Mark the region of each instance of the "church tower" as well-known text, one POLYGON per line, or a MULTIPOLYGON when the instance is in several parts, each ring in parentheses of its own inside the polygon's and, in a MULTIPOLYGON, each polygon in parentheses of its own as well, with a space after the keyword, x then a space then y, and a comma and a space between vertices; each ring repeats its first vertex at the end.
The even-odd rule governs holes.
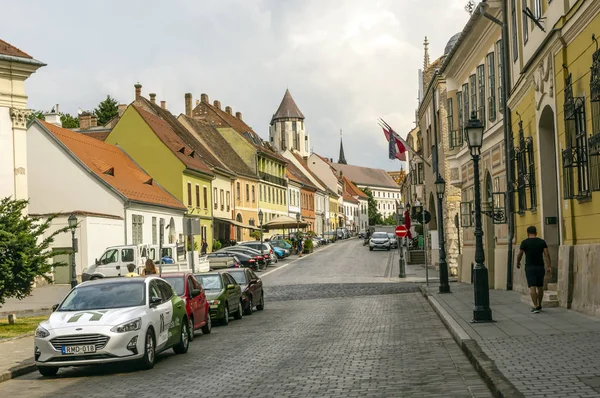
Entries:
POLYGON ((284 151, 287 149, 296 151, 300 156, 305 157, 310 156, 310 142, 309 137, 305 130, 304 120, 305 118, 293 99, 288 89, 286 91, 279 107, 273 116, 270 124, 269 133, 270 144, 278 151, 284 151))
POLYGON ((340 164, 347 164, 347 163, 344 152, 343 145, 342 135, 342 131, 340 128, 340 148, 338 162, 340 164))

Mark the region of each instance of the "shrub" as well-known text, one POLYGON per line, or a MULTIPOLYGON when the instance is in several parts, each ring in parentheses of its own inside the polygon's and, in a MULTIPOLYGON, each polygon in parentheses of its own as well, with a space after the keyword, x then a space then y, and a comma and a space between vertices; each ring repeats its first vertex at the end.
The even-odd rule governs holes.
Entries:
POLYGON ((259 230, 257 230, 253 231, 250 235, 250 237, 254 238, 256 240, 260 240, 260 235, 261 235, 259 230))
POLYGON ((308 239, 304 241, 303 252, 304 253, 308 253, 312 252, 314 246, 312 240, 308 239))
POLYGON ((218 250, 222 248, 222 244, 219 240, 215 240, 213 243, 213 251, 214 251, 218 250))

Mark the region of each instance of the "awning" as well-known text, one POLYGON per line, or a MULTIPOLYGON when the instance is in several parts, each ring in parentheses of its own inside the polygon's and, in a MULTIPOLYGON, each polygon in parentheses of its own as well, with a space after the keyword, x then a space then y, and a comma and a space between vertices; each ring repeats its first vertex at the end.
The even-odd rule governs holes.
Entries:
POLYGON ((228 223, 235 226, 252 230, 258 230, 259 228, 255 226, 253 226, 247 225, 237 221, 230 219, 226 219, 215 217, 215 221, 216 220, 223 222, 228 223))

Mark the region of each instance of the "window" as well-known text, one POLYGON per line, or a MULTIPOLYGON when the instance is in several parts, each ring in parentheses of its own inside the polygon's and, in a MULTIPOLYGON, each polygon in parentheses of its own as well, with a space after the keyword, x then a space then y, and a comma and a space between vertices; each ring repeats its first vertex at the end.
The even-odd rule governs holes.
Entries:
POLYGON ((486 95, 485 72, 485 65, 478 65, 477 72, 478 83, 479 95, 479 99, 478 118, 485 124, 486 118, 485 105, 486 95))
POLYGON ((240 186, 240 182, 237 182, 236 185, 236 197, 238 201, 241 200, 240 186))
POLYGON ((590 195, 588 161, 587 134, 585 104, 585 97, 573 97, 572 76, 570 73, 566 80, 564 91, 565 98, 564 105, 564 115, 566 147, 562 152, 564 193, 564 199, 579 199, 591 196, 590 195), (577 192, 575 192, 575 181, 577 184, 577 192))
POLYGON ((255 195, 255 187, 253 184, 251 188, 252 194, 252 201, 254 204, 256 200, 255 195))
MULTIPOLYGON (((470 118, 469 101, 469 88, 468 84, 463 84, 462 88, 463 98, 463 120, 465 124, 467 123, 470 118)), ((463 129, 463 138, 464 136, 464 127, 463 129)))
POLYGON ((260 184, 259 187, 260 200, 262 201, 263 199, 263 188, 260 184))
POLYGON ((272 203, 271 200, 272 188, 270 187, 266 188, 268 189, 268 202, 271 203, 272 203))
POLYGON ((197 208, 200 208, 200 189, 199 185, 196 185, 195 187, 196 205, 197 208))
POLYGON ((422 185, 424 180, 424 168, 423 163, 418 163, 417 168, 417 183, 418 185, 422 185))
POLYGON ((502 89, 503 85, 503 56, 502 41, 500 40, 496 42, 496 50, 498 61, 497 60, 498 66, 498 109, 500 113, 504 113, 504 101, 502 89))
MULTIPOLYGON (((478 94, 477 89, 477 78, 475 74, 474 74, 469 77, 469 82, 471 93, 471 99, 470 97, 471 102, 470 107, 471 105, 471 113, 476 112, 474 113, 478 113, 479 109, 477 105, 477 98, 478 94)), ((484 122, 484 120, 481 121, 484 122)))
POLYGON ((224 190, 222 189, 220 189, 220 207, 221 211, 224 211, 225 206, 224 205, 224 190))
POLYGON ((536 19, 538 19, 541 17, 542 13, 542 9, 541 0, 533 0, 533 9, 534 7, 533 13, 536 19))
POLYGON ((246 195, 246 200, 247 202, 250 201, 249 184, 246 183, 245 185, 246 195))
POLYGON ((523 121, 519 121, 519 147, 514 149, 517 174, 517 197, 518 213, 522 214, 527 210, 533 210, 537 208, 537 204, 535 180, 535 169, 532 137, 524 138, 523 121), (529 189, 529 204, 527 200, 527 192, 529 189))
POLYGON ((495 121, 496 117, 496 81, 495 70, 496 66, 495 61, 495 53, 494 52, 487 54, 488 78, 489 86, 488 109, 489 114, 488 117, 489 121, 495 121))
POLYGON ((230 211, 230 193, 228 190, 226 193, 226 210, 229 211, 230 211))
POLYGON ((512 41, 513 61, 516 62, 518 58, 518 53, 519 49, 518 44, 517 19, 516 0, 511 0, 511 21, 512 41))
POLYGON ((205 211, 207 208, 208 210, 208 191, 206 186, 204 187, 203 188, 203 203, 205 211))
POLYGON ((449 135, 449 148, 451 149, 457 146, 455 142, 455 139, 457 135, 456 131, 454 130, 453 115, 453 99, 448 97, 447 102, 447 120, 449 135))
POLYGON ((456 97, 457 103, 458 125, 458 135, 460 135, 462 141, 463 133, 463 103, 462 92, 458 91, 456 97))
POLYGON ((192 207, 192 185, 189 181, 187 184, 187 201, 188 207, 192 207))
MULTIPOLYGON (((528 41, 529 28, 528 25, 528 17, 526 17, 523 13, 522 18, 523 38, 524 46, 528 41)), ((527 0, 522 0, 522 10, 525 10, 527 6, 527 0)))
POLYGON ((213 190, 213 195, 214 209, 217 210, 218 208, 218 190, 219 189, 215 188, 213 190))
MULTIPOLYGON (((143 216, 141 215, 132 215, 132 244, 136 245, 138 244, 142 244, 143 242, 143 216)), ((189 186, 190 186, 191 189, 191 183, 189 186)))
POLYGON ((596 50, 593 55, 590 82, 590 97, 592 116, 592 130, 591 135, 588 139, 590 161, 591 191, 596 191, 600 190, 600 50, 596 50))
POLYGON ((157 219, 156 217, 152 217, 152 243, 153 245, 157 244, 157 219))

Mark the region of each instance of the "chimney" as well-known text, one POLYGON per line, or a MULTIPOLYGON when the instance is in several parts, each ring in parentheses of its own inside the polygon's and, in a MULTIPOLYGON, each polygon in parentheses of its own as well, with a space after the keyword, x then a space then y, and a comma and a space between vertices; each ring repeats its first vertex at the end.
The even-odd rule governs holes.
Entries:
POLYGON ((155 93, 151 93, 149 94, 150 100, 154 105, 156 102, 156 95, 155 93))
POLYGON ((140 99, 141 95, 141 90, 142 86, 138 81, 138 83, 134 85, 135 89, 135 99, 136 101, 140 99))
POLYGON ((200 102, 197 98, 195 104, 197 106, 198 106, 200 102))
POLYGON ((98 120, 96 116, 95 115, 91 115, 90 126, 91 127, 97 127, 97 120, 98 120))
POLYGON ((118 107, 118 116, 121 117, 126 110, 127 108, 127 104, 119 104, 118 107))
POLYGON ((220 110, 221 110, 221 105, 220 101, 216 100, 215 100, 213 104, 214 106, 220 110))
POLYGON ((209 103, 209 99, 207 94, 203 93, 201 95, 201 102, 205 103, 209 103))
POLYGON ((58 104, 49 112, 44 114, 44 118, 47 123, 53 124, 59 127, 62 127, 62 123, 60 119, 60 116, 58 112, 58 104))
POLYGON ((232 108, 230 106, 226 106, 225 109, 226 113, 230 114, 231 116, 232 114, 232 108))
POLYGON ((192 113, 192 94, 190 93, 186 93, 184 97, 185 97, 185 115, 191 117, 192 113))
POLYGON ((240 120, 242 120, 242 113, 240 112, 236 112, 235 116, 240 120))
POLYGON ((79 117, 80 130, 87 130, 90 128, 91 124, 91 114, 87 112, 83 112, 79 117))
POLYGON ((165 102, 164 100, 160 102, 161 108, 166 110, 167 109, 166 106, 166 100, 165 102))

